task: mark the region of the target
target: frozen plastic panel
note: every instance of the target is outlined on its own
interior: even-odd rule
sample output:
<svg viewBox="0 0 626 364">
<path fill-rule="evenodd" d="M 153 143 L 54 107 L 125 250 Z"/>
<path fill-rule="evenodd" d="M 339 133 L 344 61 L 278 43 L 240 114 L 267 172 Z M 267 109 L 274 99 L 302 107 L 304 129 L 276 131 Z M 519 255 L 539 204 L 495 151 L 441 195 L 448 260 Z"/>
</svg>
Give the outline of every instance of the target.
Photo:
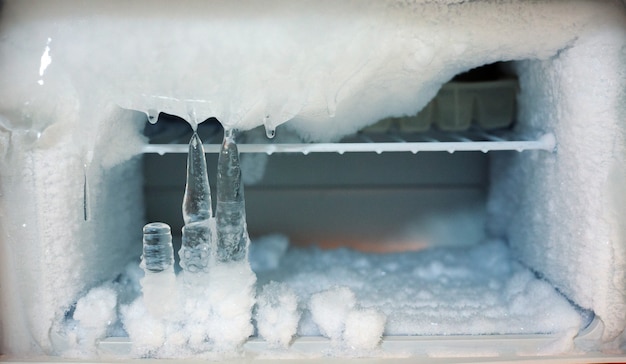
<svg viewBox="0 0 626 364">
<path fill-rule="evenodd" d="M 472 84 L 464 85 L 466 84 L 448 83 L 443 86 L 436 97 L 435 104 L 435 123 L 439 129 L 446 131 L 456 131 L 467 130 L 471 126 L 472 118 L 472 111 L 475 98 L 472 92 L 467 92 Z"/>
<path fill-rule="evenodd" d="M 474 93 L 476 102 L 473 112 L 474 116 L 474 121 L 482 128 L 486 130 L 506 127 L 512 124 L 514 118 L 516 106 L 517 80 L 500 80 L 498 81 L 481 83 L 475 85 Z"/>
</svg>

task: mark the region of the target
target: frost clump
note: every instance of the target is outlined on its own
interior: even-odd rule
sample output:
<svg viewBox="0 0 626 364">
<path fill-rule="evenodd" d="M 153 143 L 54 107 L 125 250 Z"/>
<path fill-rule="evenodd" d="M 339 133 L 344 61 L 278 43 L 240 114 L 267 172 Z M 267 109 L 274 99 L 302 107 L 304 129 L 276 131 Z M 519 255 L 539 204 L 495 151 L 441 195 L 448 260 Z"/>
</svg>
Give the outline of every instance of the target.
<svg viewBox="0 0 626 364">
<path fill-rule="evenodd" d="M 290 287 L 284 283 L 270 282 L 263 287 L 260 293 L 257 297 L 257 308 L 255 316 L 259 335 L 269 343 L 270 347 L 278 347 L 287 348 L 291 342 L 297 330 L 301 314 L 298 308 L 298 297 Z"/>
<path fill-rule="evenodd" d="M 354 292 L 349 287 L 334 287 L 327 290 L 313 294 L 310 299 L 309 306 L 313 320 L 323 335 L 331 339 L 332 343 L 337 346 L 345 345 L 352 349 L 374 349 L 379 345 L 385 327 L 386 319 L 385 314 L 374 308 L 359 308 Z"/>
</svg>

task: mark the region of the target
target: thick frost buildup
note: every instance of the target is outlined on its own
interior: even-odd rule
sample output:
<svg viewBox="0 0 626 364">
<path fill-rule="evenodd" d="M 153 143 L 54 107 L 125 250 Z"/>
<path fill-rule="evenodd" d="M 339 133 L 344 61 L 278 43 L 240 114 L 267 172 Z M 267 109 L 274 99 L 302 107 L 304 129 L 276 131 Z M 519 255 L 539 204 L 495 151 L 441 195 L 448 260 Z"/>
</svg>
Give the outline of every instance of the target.
<svg viewBox="0 0 626 364">
<path fill-rule="evenodd" d="M 339 343 L 348 339 L 345 334 L 347 318 L 353 311 L 373 309 L 385 314 L 384 335 L 518 334 L 531 333 L 564 333 L 581 326 L 581 317 L 568 301 L 546 282 L 537 278 L 532 272 L 515 261 L 506 245 L 499 241 L 488 241 L 475 246 L 431 249 L 422 251 L 384 254 L 369 254 L 346 249 L 329 250 L 289 248 L 276 268 L 257 272 L 259 282 L 278 281 L 287 284 L 295 291 L 302 302 L 308 302 L 308 309 L 304 311 L 298 329 L 298 336 L 324 335 Z M 372 319 L 370 337 L 372 343 L 381 323 Z M 272 246 L 266 242 L 263 246 Z M 360 340 L 349 334 L 356 341 Z"/>
<path fill-rule="evenodd" d="M 339 341 L 342 337 L 347 317 L 356 304 L 356 298 L 354 293 L 349 287 L 335 287 L 324 291 L 313 294 L 309 301 L 309 308 L 314 322 L 319 327 L 320 333 L 334 341 Z"/>
<path fill-rule="evenodd" d="M 493 171 L 491 218 L 502 223 L 495 236 L 508 238 L 516 255 L 577 303 L 596 312 L 605 324 L 605 342 L 619 337 L 626 326 L 626 286 L 623 212 L 624 200 L 624 65 L 625 33 L 622 1 L 347 1 L 343 2 L 307 1 L 287 4 L 281 0 L 246 4 L 230 1 L 191 1 L 184 6 L 163 0 L 136 0 L 121 6 L 70 1 L 36 2 L 4 0 L 0 20 L 0 155 L 1 224 L 0 245 L 1 349 L 3 353 L 38 354 L 55 352 L 49 334 L 52 326 L 88 287 L 115 277 L 138 252 L 143 211 L 141 161 L 131 158 L 141 150 L 141 120 L 111 110 L 117 105 L 136 110 L 155 110 L 183 116 L 195 109 L 200 120 L 214 116 L 233 128 L 248 129 L 265 123 L 270 134 L 282 123 L 309 140 L 337 139 L 387 116 L 413 115 L 428 103 L 442 84 L 460 72 L 479 65 L 504 60 L 530 60 L 521 64 L 520 121 L 529 131 L 553 129 L 560 150 L 552 155 L 531 153 L 501 160 Z M 453 285 L 455 275 L 444 273 L 406 294 L 420 295 L 423 312 L 438 285 L 455 293 L 491 297 L 480 302 L 501 303 L 499 293 L 508 275 L 493 280 L 493 289 L 467 290 Z M 442 325 L 434 313 L 420 312 L 421 327 L 451 331 L 459 325 Z M 330 287 L 337 278 L 311 273 L 321 280 L 310 283 L 316 292 Z M 408 321 L 395 320 L 389 303 L 387 329 L 400 330 Z M 504 329 L 496 313 L 493 331 Z M 458 307 L 442 305 L 443 312 L 454 312 Z M 359 277 L 358 269 L 353 266 L 352 277 Z M 510 263 L 512 272 L 523 268 Z M 467 317 L 480 317 L 480 309 Z"/>
<path fill-rule="evenodd" d="M 77 321 L 78 329 L 79 346 L 89 351 L 95 351 L 96 340 L 103 338 L 107 332 L 108 327 L 115 322 L 117 318 L 117 293 L 113 288 L 105 286 L 101 286 L 92 289 L 83 297 L 77 301 L 75 310 L 72 318 Z"/>
<path fill-rule="evenodd" d="M 122 321 L 132 342 L 132 355 L 136 357 L 155 357 L 212 356 L 218 358 L 238 354 L 244 342 L 254 331 L 252 323 L 252 309 L 255 303 L 255 287 L 256 277 L 247 260 L 247 232 L 245 228 L 245 206 L 240 192 L 241 176 L 238 161 L 238 153 L 233 140 L 227 158 L 220 157 L 218 179 L 218 206 L 215 219 L 212 215 L 211 200 L 204 152 L 199 136 L 195 132 L 190 142 L 187 169 L 187 180 L 182 207 L 185 224 L 182 230 L 182 246 L 179 252 L 182 271 L 177 277 L 174 273 L 170 231 L 168 225 L 161 223 L 148 223 L 144 229 L 144 253 L 142 264 L 146 274 L 141 280 L 143 295 L 122 308 Z M 225 231 L 246 237 L 242 257 L 234 256 L 231 251 L 217 246 L 219 233 Z M 225 195 L 227 202 L 236 202 L 238 220 L 218 218 L 224 213 L 230 218 L 233 211 L 220 209 L 220 202 L 224 202 Z M 226 251 L 229 259 L 218 259 L 219 251 Z"/>
<path fill-rule="evenodd" d="M 386 315 L 380 311 L 374 308 L 358 308 L 350 311 L 346 319 L 344 334 L 344 341 L 346 346 L 352 349 L 361 350 L 370 350 L 376 348 L 381 341 L 385 326 L 386 320 Z"/>
<path fill-rule="evenodd" d="M 292 339 L 296 333 L 301 314 L 298 305 L 298 298 L 293 290 L 287 284 L 275 282 L 271 282 L 263 286 L 257 297 L 256 315 L 255 316 L 258 333 L 265 340 L 273 347 L 288 347 Z"/>
<path fill-rule="evenodd" d="M 518 133 L 531 133 L 538 130 L 549 130 L 557 137 L 557 153 L 493 154 L 490 196 L 488 201 L 489 229 L 492 234 L 506 237 L 514 253 L 524 264 L 541 273 L 547 280 L 580 306 L 594 311 L 605 325 L 604 341 L 618 340 L 626 325 L 626 273 L 626 227 L 624 220 L 626 201 L 626 144 L 624 119 L 626 80 L 624 64 L 626 45 L 626 17 L 623 8 L 615 11 L 603 21 L 589 26 L 572 46 L 550 60 L 526 60 L 516 65 L 522 91 L 518 99 L 519 114 Z"/>
</svg>

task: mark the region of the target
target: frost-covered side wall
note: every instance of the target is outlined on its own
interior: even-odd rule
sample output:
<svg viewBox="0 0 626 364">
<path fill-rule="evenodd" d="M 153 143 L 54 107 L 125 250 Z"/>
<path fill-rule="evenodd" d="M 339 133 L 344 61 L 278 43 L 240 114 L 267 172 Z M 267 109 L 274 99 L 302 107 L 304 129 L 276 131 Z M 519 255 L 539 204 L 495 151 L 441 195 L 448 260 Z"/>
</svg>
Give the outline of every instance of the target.
<svg viewBox="0 0 626 364">
<path fill-rule="evenodd" d="M 74 131 L 81 126 L 77 119 L 60 120 L 35 142 L 27 133 L 17 129 L 7 130 L 7 125 L 23 123 L 27 120 L 1 115 L 0 142 L 2 157 L 0 164 L 0 349 L 1 353 L 50 353 L 52 349 L 50 337 L 54 323 L 60 320 L 76 299 L 94 284 L 115 278 L 129 260 L 137 258 L 140 254 L 141 228 L 143 221 L 143 201 L 140 157 L 113 164 L 108 149 L 117 140 L 134 140 L 143 122 L 120 110 L 102 110 L 102 118 L 93 123 L 99 126 L 99 140 L 90 159 L 74 139 Z"/>
<path fill-rule="evenodd" d="M 491 196 L 489 203 L 491 232 L 505 236 L 522 261 L 552 283 L 563 293 L 582 307 L 593 310 L 605 324 L 604 341 L 613 341 L 623 331 L 626 324 L 626 64 L 626 19 L 623 12 L 615 17 L 606 17 L 604 22 L 588 30 L 572 46 L 549 60 L 520 62 L 517 66 L 522 92 L 519 98 L 521 131 L 554 131 L 558 142 L 558 151 L 552 154 L 542 152 L 499 154 L 493 155 Z"/>
</svg>

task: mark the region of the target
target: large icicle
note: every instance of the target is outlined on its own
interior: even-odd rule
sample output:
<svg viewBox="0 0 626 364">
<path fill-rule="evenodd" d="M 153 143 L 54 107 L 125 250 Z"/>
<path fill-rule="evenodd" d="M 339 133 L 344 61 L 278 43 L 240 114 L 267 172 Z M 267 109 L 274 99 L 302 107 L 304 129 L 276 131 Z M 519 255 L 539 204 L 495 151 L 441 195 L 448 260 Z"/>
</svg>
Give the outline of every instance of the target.
<svg viewBox="0 0 626 364">
<path fill-rule="evenodd" d="M 183 217 L 185 224 L 200 221 L 207 220 L 212 216 L 211 195 L 204 150 L 202 142 L 195 131 L 189 143 L 187 167 L 187 177 L 182 209 Z"/>
<path fill-rule="evenodd" d="M 212 211 L 211 194 L 203 145 L 197 133 L 194 132 L 189 144 L 187 167 L 187 177 L 182 209 L 185 225 L 182 230 L 182 245 L 179 252 L 180 264 L 184 271 L 194 273 L 202 271 L 207 272 L 210 258 L 212 235 Z"/>
<path fill-rule="evenodd" d="M 240 261 L 246 258 L 249 241 L 246 223 L 244 195 L 238 149 L 235 140 L 235 130 L 225 128 L 223 141 L 218 160 L 217 193 L 216 215 L 217 237 L 217 259 L 222 262 L 235 261 Z"/>
</svg>

